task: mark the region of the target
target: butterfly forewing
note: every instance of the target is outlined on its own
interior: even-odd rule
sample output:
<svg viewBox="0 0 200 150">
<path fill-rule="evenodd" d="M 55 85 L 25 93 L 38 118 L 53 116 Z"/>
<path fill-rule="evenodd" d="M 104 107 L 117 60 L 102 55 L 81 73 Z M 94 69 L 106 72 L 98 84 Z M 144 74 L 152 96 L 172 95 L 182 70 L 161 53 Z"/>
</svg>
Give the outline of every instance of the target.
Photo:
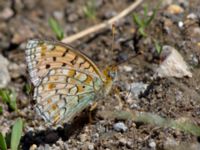
<svg viewBox="0 0 200 150">
<path fill-rule="evenodd" d="M 35 107 L 39 115 L 40 115 L 48 122 L 52 124 L 58 123 L 62 121 L 68 121 L 72 118 L 79 112 L 88 106 L 94 99 L 96 92 L 99 91 L 103 84 L 103 80 L 101 74 L 99 70 L 90 59 L 81 53 L 75 50 L 69 46 L 58 42 L 45 41 L 39 40 L 30 40 L 27 45 L 26 50 L 26 61 L 27 61 L 30 78 L 35 88 L 34 91 L 33 99 L 36 100 L 36 105 Z"/>
</svg>

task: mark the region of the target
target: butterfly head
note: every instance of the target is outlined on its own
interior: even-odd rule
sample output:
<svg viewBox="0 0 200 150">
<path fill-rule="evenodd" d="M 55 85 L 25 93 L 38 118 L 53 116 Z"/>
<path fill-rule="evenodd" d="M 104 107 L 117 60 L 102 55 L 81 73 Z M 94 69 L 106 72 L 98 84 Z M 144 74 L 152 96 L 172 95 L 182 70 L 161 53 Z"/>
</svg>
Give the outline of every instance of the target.
<svg viewBox="0 0 200 150">
<path fill-rule="evenodd" d="M 104 82 L 104 86 L 105 92 L 107 95 L 111 89 L 113 82 L 116 80 L 117 76 L 117 67 L 115 66 L 110 66 L 108 67 L 103 70 L 103 74 L 105 78 Z"/>
</svg>

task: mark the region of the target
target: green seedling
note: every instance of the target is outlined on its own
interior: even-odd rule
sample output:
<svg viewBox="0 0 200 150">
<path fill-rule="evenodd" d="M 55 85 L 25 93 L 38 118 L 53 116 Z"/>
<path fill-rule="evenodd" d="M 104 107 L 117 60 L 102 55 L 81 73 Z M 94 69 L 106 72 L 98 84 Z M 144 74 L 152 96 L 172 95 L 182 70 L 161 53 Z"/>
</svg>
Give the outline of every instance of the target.
<svg viewBox="0 0 200 150">
<path fill-rule="evenodd" d="M 96 18 L 96 13 L 95 0 L 88 0 L 86 3 L 86 4 L 83 9 L 83 11 L 86 17 L 90 19 L 95 20 Z"/>
<path fill-rule="evenodd" d="M 28 96 L 31 92 L 32 88 L 30 84 L 25 84 L 23 88 L 23 90 Z"/>
<path fill-rule="evenodd" d="M 162 51 L 162 45 L 156 40 L 154 40 L 155 48 L 158 55 L 160 55 Z"/>
<path fill-rule="evenodd" d="M 3 102 L 8 104 L 9 108 L 13 111 L 17 110 L 16 97 L 16 93 L 13 91 L 6 89 L 1 89 L 0 92 L 0 96 Z"/>
<path fill-rule="evenodd" d="M 19 118 L 14 124 L 12 128 L 11 135 L 11 137 L 9 136 L 10 134 L 8 134 L 5 138 L 1 132 L 0 133 L 0 149 L 3 150 L 8 150 L 10 148 L 12 150 L 17 150 L 19 147 L 20 141 L 21 139 L 23 126 L 23 122 L 21 118 Z M 6 141 L 11 141 L 8 143 L 6 143 Z M 10 146 L 7 145 L 9 144 Z"/>
<path fill-rule="evenodd" d="M 0 131 L 0 149 L 3 150 L 7 150 L 7 146 L 6 141 L 2 133 Z"/>
<path fill-rule="evenodd" d="M 3 114 L 3 109 L 1 105 L 0 108 L 0 115 Z"/>
<path fill-rule="evenodd" d="M 19 145 L 22 134 L 22 132 L 23 124 L 22 119 L 19 118 L 15 123 L 12 129 L 11 140 L 11 150 L 17 150 Z"/>
<path fill-rule="evenodd" d="M 50 18 L 49 21 L 49 26 L 50 26 L 52 30 L 55 34 L 58 40 L 62 40 L 64 37 L 64 32 L 60 25 L 59 24 L 54 18 Z"/>
<path fill-rule="evenodd" d="M 141 36 L 145 37 L 147 36 L 147 32 L 146 34 L 145 30 L 150 24 L 155 17 L 157 10 L 157 6 L 153 11 L 153 12 L 149 17 L 148 14 L 148 9 L 146 4 L 144 7 L 144 15 L 141 19 L 141 16 L 140 18 L 138 14 L 134 13 L 133 16 L 133 20 L 136 24 L 138 27 L 138 31 Z"/>
</svg>

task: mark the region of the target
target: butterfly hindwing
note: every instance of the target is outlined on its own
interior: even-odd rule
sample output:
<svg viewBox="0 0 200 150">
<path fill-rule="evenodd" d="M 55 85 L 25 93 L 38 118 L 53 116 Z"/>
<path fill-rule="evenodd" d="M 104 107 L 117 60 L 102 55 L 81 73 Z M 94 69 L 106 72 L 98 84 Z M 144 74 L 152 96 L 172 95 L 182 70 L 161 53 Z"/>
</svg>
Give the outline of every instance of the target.
<svg viewBox="0 0 200 150">
<path fill-rule="evenodd" d="M 33 99 L 36 100 L 36 109 L 39 114 L 47 121 L 53 124 L 60 122 L 64 119 L 67 121 L 75 116 L 79 112 L 88 106 L 94 99 L 96 91 L 100 90 L 103 83 L 100 71 L 89 58 L 67 45 L 62 44 L 58 42 L 54 42 L 37 40 L 30 40 L 27 45 L 26 52 L 26 60 L 28 64 L 28 68 L 30 76 L 32 82 L 35 87 L 34 92 Z"/>
</svg>

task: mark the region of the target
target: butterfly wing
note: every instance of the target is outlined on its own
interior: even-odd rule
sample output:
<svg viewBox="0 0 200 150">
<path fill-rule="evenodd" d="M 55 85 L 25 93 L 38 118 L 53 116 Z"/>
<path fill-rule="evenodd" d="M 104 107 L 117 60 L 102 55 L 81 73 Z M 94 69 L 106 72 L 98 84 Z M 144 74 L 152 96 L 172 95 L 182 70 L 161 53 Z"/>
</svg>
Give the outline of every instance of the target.
<svg viewBox="0 0 200 150">
<path fill-rule="evenodd" d="M 45 120 L 51 124 L 57 124 L 63 120 L 68 121 L 72 118 L 79 112 L 86 108 L 94 99 L 97 91 L 99 91 L 103 84 L 103 81 L 101 73 L 95 64 L 87 57 L 81 53 L 75 50 L 69 46 L 62 43 L 50 41 L 34 40 L 29 40 L 26 49 L 26 61 L 27 61 L 30 78 L 35 88 L 34 91 L 33 99 L 36 100 L 36 110 Z"/>
</svg>

